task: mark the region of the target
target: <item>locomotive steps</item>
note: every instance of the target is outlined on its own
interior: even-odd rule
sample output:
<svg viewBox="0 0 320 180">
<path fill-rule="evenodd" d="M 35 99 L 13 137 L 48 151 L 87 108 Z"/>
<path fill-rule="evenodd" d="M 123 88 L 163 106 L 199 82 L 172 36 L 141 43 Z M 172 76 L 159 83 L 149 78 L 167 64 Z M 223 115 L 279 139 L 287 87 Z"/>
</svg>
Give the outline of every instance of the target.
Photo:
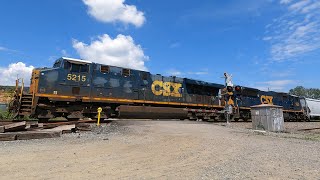
<svg viewBox="0 0 320 180">
<path fill-rule="evenodd" d="M 21 106 L 20 106 L 18 114 L 21 116 L 27 116 L 31 114 L 32 102 L 32 98 L 33 100 L 32 94 L 23 93 L 21 97 L 20 98 L 21 102 Z"/>
</svg>

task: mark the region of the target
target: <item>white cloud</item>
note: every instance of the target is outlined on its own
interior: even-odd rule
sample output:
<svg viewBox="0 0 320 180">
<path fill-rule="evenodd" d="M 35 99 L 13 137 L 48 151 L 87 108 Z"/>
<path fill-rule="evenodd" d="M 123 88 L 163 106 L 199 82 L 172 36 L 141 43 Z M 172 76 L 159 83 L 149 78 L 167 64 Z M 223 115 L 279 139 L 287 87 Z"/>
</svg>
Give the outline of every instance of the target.
<svg viewBox="0 0 320 180">
<path fill-rule="evenodd" d="M 280 0 L 280 4 L 288 4 L 292 2 L 292 0 Z"/>
<path fill-rule="evenodd" d="M 172 70 L 167 71 L 167 74 L 171 76 L 183 76 L 181 75 L 185 74 L 180 71 L 175 69 L 170 69 Z"/>
<path fill-rule="evenodd" d="M 0 51 L 6 51 L 9 50 L 5 47 L 0 46 Z"/>
<path fill-rule="evenodd" d="M 23 78 L 26 86 L 28 86 L 30 85 L 30 81 L 32 70 L 35 68 L 32 66 L 28 66 L 24 63 L 23 62 L 20 62 L 11 64 L 7 67 L 0 67 L 0 85 L 15 85 L 15 80 L 18 78 L 16 77 Z"/>
<path fill-rule="evenodd" d="M 310 5 L 306 6 L 302 9 L 302 13 L 309 13 L 309 12 L 320 8 L 320 2 L 315 2 L 317 3 L 311 3 Z"/>
<path fill-rule="evenodd" d="M 267 41 L 271 43 L 270 54 L 274 61 L 282 61 L 294 59 L 313 51 L 320 49 L 320 43 L 319 45 L 320 37 L 320 2 L 316 0 L 300 0 L 293 2 L 284 0 L 279 2 L 287 7 L 286 13 L 280 17 L 274 20 L 272 24 L 268 25 L 266 28 L 266 36 L 262 39 Z"/>
<path fill-rule="evenodd" d="M 290 5 L 289 8 L 289 10 L 293 10 L 296 11 L 300 10 L 306 6 L 306 5 L 310 3 L 310 0 L 300 0 L 300 1 Z"/>
<path fill-rule="evenodd" d="M 272 81 L 259 82 L 262 84 L 264 84 L 276 86 L 282 86 L 294 83 L 296 82 L 293 80 L 274 80 Z"/>
<path fill-rule="evenodd" d="M 132 24 L 136 26 L 136 27 L 140 27 L 144 24 L 145 20 L 145 17 L 143 12 L 137 10 L 136 6 L 132 5 L 129 5 L 125 4 L 125 0 L 83 0 L 84 4 L 88 5 L 88 13 L 92 16 L 98 20 L 106 23 L 117 22 L 121 22 L 125 24 Z"/>
<path fill-rule="evenodd" d="M 89 45 L 84 43 L 77 40 L 73 40 L 73 46 L 79 54 L 82 59 L 85 59 L 100 63 L 105 64 L 124 67 L 141 70 L 147 70 L 145 63 L 149 58 L 149 57 L 145 55 L 141 46 L 136 44 L 135 43 L 131 36 L 127 36 L 120 34 L 113 40 L 109 35 L 105 34 L 100 36 L 96 40 L 92 41 Z"/>
<path fill-rule="evenodd" d="M 178 42 L 177 42 L 170 44 L 170 46 L 169 47 L 173 49 L 173 48 L 177 48 L 180 47 L 180 43 Z"/>
<path fill-rule="evenodd" d="M 0 51 L 12 53 L 16 53 L 19 51 L 11 49 L 10 49 L 6 47 L 0 46 Z"/>
<path fill-rule="evenodd" d="M 266 91 L 270 90 L 271 91 L 282 91 L 286 89 L 288 85 L 292 85 L 298 83 L 294 80 L 274 80 L 270 81 L 260 82 L 256 83 L 258 84 L 255 88 Z"/>
<path fill-rule="evenodd" d="M 70 56 L 68 52 L 66 50 L 62 49 L 61 52 L 62 56 L 67 57 L 69 57 Z"/>
<path fill-rule="evenodd" d="M 207 71 L 198 71 L 196 72 L 188 72 L 188 74 L 193 75 L 206 75 L 210 73 Z"/>
<path fill-rule="evenodd" d="M 272 40 L 272 37 L 268 36 L 266 37 L 264 37 L 263 40 L 266 41 Z"/>
<path fill-rule="evenodd" d="M 286 70 L 278 71 L 279 70 L 274 70 L 270 72 L 269 73 L 271 77 L 280 78 L 284 78 L 289 77 L 295 75 L 295 70 L 296 69 L 292 68 L 287 67 Z"/>
<path fill-rule="evenodd" d="M 194 78 L 195 77 L 204 75 L 208 75 L 209 73 L 208 69 L 204 69 L 199 71 L 193 71 L 183 72 L 179 70 L 175 69 L 171 69 L 167 71 L 166 74 L 171 76 L 188 77 Z"/>
</svg>

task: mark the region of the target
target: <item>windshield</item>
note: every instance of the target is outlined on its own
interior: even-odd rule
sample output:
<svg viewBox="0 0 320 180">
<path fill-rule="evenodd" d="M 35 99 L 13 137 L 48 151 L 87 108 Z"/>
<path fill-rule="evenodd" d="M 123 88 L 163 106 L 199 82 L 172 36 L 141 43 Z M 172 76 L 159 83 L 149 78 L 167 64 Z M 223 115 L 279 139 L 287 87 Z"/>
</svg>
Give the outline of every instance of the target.
<svg viewBox="0 0 320 180">
<path fill-rule="evenodd" d="M 54 63 L 53 68 L 55 68 L 61 67 L 61 60 L 58 60 Z"/>
</svg>

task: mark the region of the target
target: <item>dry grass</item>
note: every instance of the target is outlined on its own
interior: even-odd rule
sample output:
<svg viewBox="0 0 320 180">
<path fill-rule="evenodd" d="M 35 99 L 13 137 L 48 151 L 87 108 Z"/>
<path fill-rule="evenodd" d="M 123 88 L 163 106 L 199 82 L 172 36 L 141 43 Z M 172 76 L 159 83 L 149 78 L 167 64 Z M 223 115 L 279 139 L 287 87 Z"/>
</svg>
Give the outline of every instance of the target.
<svg viewBox="0 0 320 180">
<path fill-rule="evenodd" d="M 0 103 L 7 104 L 12 100 L 13 94 L 12 93 L 4 92 L 0 91 Z"/>
</svg>

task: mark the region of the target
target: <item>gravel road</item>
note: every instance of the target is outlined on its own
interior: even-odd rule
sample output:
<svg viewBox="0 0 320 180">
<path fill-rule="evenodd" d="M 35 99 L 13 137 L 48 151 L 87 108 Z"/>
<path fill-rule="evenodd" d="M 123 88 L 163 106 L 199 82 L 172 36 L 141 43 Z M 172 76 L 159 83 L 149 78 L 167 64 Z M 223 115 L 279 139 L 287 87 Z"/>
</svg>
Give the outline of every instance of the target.
<svg viewBox="0 0 320 180">
<path fill-rule="evenodd" d="M 258 135 L 244 128 L 224 127 L 218 124 L 184 121 L 117 121 L 99 128 L 94 128 L 92 132 L 85 132 L 64 135 L 60 138 L 51 139 L 7 142 L 0 142 L 0 156 L 1 160 L 0 169 L 1 179 L 320 179 L 320 141 L 293 138 Z"/>
</svg>

